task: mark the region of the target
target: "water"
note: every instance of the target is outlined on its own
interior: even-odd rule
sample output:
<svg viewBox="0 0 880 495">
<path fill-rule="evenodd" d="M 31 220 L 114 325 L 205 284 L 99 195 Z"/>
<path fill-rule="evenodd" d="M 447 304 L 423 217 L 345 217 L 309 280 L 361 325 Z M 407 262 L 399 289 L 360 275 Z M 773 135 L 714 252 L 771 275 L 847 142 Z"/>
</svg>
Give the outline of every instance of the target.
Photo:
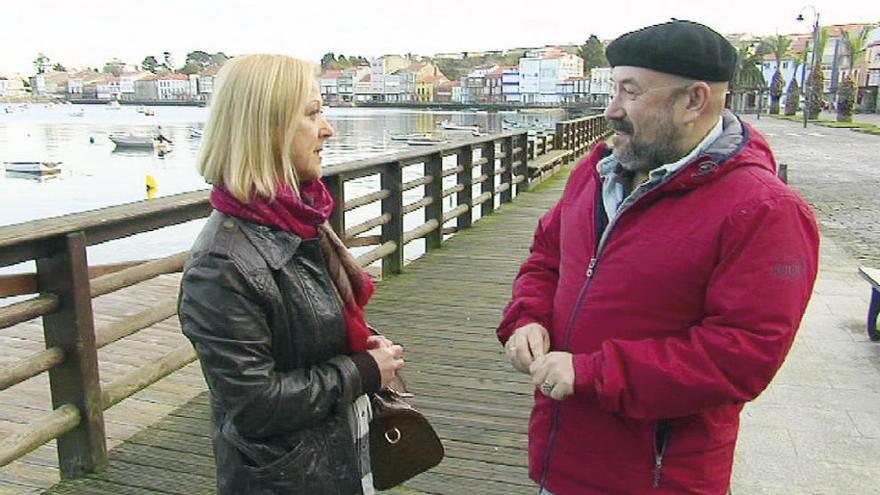
<svg viewBox="0 0 880 495">
<path fill-rule="evenodd" d="M 32 104 L 25 108 L 20 105 L 0 105 L 0 161 L 61 161 L 63 171 L 58 178 L 42 181 L 0 174 L 0 226 L 132 202 L 146 199 L 145 176 L 153 176 L 158 184 L 158 197 L 208 188 L 194 168 L 201 140 L 190 135 L 190 128 L 203 128 L 209 109 L 194 107 L 152 107 L 155 116 L 145 116 L 130 105 L 113 111 L 101 105 L 54 105 Z M 501 131 L 502 119 L 530 125 L 548 124 L 563 117 L 561 113 L 532 114 L 471 112 L 439 112 L 395 109 L 329 108 L 325 113 L 337 132 L 324 148 L 324 161 L 326 165 L 412 149 L 402 142 L 389 139 L 392 134 L 437 131 L 437 123 L 444 120 L 466 125 L 477 125 L 491 133 Z M 200 220 L 88 248 L 90 263 L 98 263 L 155 258 L 187 249 L 204 220 Z M 155 135 L 159 126 L 174 143 L 173 151 L 162 157 L 152 151 L 116 151 L 108 136 L 112 134 Z M 345 191 L 349 199 L 378 188 L 375 180 L 352 181 Z M 446 137 L 452 141 L 470 136 L 466 133 L 447 132 Z M 355 225 L 360 219 L 349 216 L 347 225 Z M 358 212 L 365 219 L 376 212 Z M 419 225 L 419 221 L 408 219 L 407 224 Z M 6 113 L 6 106 L 15 111 Z M 83 116 L 74 116 L 81 109 Z"/>
</svg>

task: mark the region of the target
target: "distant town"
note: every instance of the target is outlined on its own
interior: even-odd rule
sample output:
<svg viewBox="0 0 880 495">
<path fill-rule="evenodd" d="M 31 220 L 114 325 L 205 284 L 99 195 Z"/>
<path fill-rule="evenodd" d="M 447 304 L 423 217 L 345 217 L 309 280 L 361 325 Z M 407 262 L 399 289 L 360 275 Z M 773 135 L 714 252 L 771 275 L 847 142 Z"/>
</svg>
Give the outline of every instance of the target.
<svg viewBox="0 0 880 495">
<path fill-rule="evenodd" d="M 371 59 L 327 53 L 321 60 L 320 87 L 326 105 L 413 104 L 437 104 L 559 106 L 575 104 L 603 108 L 612 96 L 611 71 L 604 56 L 605 41 L 591 35 L 583 45 L 560 45 L 481 52 L 440 53 L 430 56 L 407 54 L 382 55 Z M 730 106 L 739 111 L 757 111 L 798 105 L 811 81 L 823 91 L 815 99 L 817 104 L 833 106 L 842 95 L 851 99 L 854 111 L 877 112 L 880 81 L 880 27 L 876 24 L 827 25 L 808 33 L 758 37 L 743 33 L 726 35 L 739 51 L 739 67 L 731 85 Z M 41 53 L 36 56 L 33 75 L 0 74 L 0 102 L 51 101 L 94 103 L 204 105 L 210 100 L 217 72 L 230 57 L 225 54 L 192 51 L 177 69 L 167 51 L 161 59 L 149 55 L 137 66 L 114 58 L 99 69 L 71 70 Z"/>
</svg>

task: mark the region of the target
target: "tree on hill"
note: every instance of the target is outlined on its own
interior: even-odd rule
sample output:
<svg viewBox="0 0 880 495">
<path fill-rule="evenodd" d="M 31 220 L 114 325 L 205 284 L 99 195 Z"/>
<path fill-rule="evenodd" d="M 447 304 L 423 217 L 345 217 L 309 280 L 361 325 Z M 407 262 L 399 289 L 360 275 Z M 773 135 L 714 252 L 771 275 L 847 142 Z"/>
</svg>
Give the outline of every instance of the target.
<svg viewBox="0 0 880 495">
<path fill-rule="evenodd" d="M 166 51 L 164 52 L 163 53 L 163 61 L 164 59 L 163 67 L 168 71 L 173 72 L 174 70 L 173 62 L 171 53 L 167 51 Z"/>
<path fill-rule="evenodd" d="M 106 62 L 102 70 L 103 73 L 107 74 L 111 74 L 117 77 L 126 71 L 126 65 L 123 61 L 118 58 L 113 57 L 110 61 Z"/>
<path fill-rule="evenodd" d="M 147 55 L 141 63 L 141 67 L 143 70 L 155 73 L 157 69 L 160 65 L 156 58 L 152 55 Z"/>
<path fill-rule="evenodd" d="M 46 68 L 50 63 L 50 58 L 40 51 L 35 59 L 33 63 L 34 65 L 36 74 L 42 74 L 46 72 Z"/>
<path fill-rule="evenodd" d="M 591 34 L 582 46 L 578 49 L 578 54 L 584 61 L 584 65 L 585 75 L 589 75 L 591 69 L 597 67 L 608 67 L 608 62 L 605 53 L 605 48 L 603 44 L 596 35 Z"/>
<path fill-rule="evenodd" d="M 66 68 L 60 63 L 55 63 L 52 67 L 52 69 L 53 71 L 64 72 L 66 71 Z"/>
</svg>

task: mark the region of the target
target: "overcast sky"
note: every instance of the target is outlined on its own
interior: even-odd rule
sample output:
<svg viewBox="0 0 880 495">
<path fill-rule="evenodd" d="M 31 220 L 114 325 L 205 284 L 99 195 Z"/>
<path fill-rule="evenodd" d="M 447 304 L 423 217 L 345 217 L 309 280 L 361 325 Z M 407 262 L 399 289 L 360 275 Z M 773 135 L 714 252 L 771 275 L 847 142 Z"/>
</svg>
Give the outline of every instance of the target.
<svg viewBox="0 0 880 495">
<path fill-rule="evenodd" d="M 68 67 L 100 67 L 113 56 L 131 64 L 139 64 L 147 54 L 161 60 L 163 51 L 171 51 L 175 66 L 181 66 L 188 50 L 222 51 L 229 55 L 257 52 L 284 53 L 317 61 L 324 52 L 371 57 L 388 53 L 412 53 L 428 55 L 440 52 L 473 51 L 567 43 L 582 43 L 591 33 L 605 39 L 674 17 L 702 22 L 723 33 L 744 32 L 767 35 L 809 31 L 814 10 L 804 9 L 806 23 L 794 21 L 804 5 L 812 5 L 821 14 L 821 24 L 880 21 L 880 1 L 814 0 L 809 4 L 794 0 L 615 0 L 599 2 L 560 0 L 324 0 L 320 1 L 260 0 L 91 0 L 71 3 L 54 0 L 0 0 L 0 73 L 33 73 L 33 61 L 39 51 Z"/>
</svg>

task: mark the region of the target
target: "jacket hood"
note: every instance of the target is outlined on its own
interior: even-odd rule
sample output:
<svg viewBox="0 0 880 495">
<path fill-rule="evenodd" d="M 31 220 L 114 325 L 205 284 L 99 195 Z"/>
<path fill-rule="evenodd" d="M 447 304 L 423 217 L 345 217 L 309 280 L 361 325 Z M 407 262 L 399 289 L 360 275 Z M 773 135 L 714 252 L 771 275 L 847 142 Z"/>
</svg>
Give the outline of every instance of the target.
<svg viewBox="0 0 880 495">
<path fill-rule="evenodd" d="M 682 190 L 692 189 L 714 180 L 735 169 L 742 167 L 754 167 L 766 170 L 775 175 L 778 167 L 766 139 L 753 128 L 731 112 L 725 111 L 722 116 L 722 124 L 723 128 L 721 136 L 702 153 L 670 178 L 663 189 Z"/>
<path fill-rule="evenodd" d="M 718 178 L 736 168 L 743 167 L 758 167 L 769 171 L 775 175 L 778 167 L 766 139 L 751 126 L 729 111 L 722 113 L 722 134 L 703 152 L 686 165 L 665 179 L 655 190 L 685 190 L 692 189 Z M 612 160 L 616 161 L 607 146 L 603 143 L 594 151 L 600 155 L 610 154 L 603 161 Z M 614 169 L 620 170 L 619 165 L 608 165 L 599 166 L 613 174 Z"/>
</svg>

